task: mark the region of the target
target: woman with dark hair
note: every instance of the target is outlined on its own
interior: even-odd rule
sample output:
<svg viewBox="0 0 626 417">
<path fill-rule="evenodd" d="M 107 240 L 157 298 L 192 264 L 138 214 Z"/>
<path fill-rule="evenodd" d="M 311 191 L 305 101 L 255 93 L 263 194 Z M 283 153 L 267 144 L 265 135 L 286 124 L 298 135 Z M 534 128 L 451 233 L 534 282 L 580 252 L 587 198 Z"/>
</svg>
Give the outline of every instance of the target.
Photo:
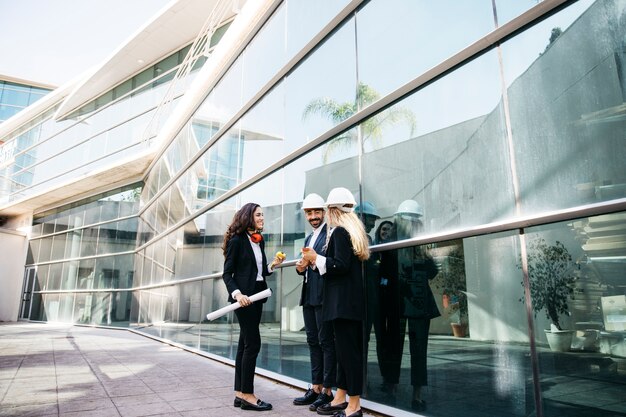
<svg viewBox="0 0 626 417">
<path fill-rule="evenodd" d="M 248 297 L 268 288 L 265 277 L 271 275 L 274 266 L 282 263 L 283 259 L 277 255 L 269 266 L 264 251 L 265 245 L 261 234 L 264 224 L 264 217 L 262 208 L 256 203 L 247 203 L 237 211 L 224 236 L 223 251 L 225 259 L 223 271 L 223 279 L 229 294 L 230 303 L 238 302 L 242 306 L 235 311 L 240 327 L 240 334 L 235 364 L 235 380 L 234 385 L 235 395 L 234 406 L 246 410 L 266 411 L 272 409 L 272 405 L 257 398 L 254 393 L 254 377 L 257 357 L 261 347 L 261 341 L 259 327 L 263 305 L 268 299 L 254 303 Z"/>
<path fill-rule="evenodd" d="M 325 204 L 327 209 L 327 222 L 331 229 L 327 235 L 325 256 L 318 254 L 311 248 L 303 248 L 303 259 L 318 268 L 324 279 L 322 313 L 323 320 L 331 322 L 334 330 L 337 362 L 337 393 L 331 403 L 316 408 L 318 414 L 340 417 L 363 417 L 360 402 L 363 385 L 363 322 L 365 314 L 365 302 L 363 280 L 362 262 L 370 258 L 369 243 L 364 226 L 357 215 L 353 212 L 356 202 L 350 191 L 342 187 L 331 189 Z"/>
</svg>

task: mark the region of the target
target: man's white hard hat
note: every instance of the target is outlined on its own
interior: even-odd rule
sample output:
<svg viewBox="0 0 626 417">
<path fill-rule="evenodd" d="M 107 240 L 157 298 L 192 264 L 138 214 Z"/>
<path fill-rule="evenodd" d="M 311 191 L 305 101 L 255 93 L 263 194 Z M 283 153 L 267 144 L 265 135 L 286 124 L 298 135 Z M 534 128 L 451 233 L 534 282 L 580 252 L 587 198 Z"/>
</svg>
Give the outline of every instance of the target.
<svg viewBox="0 0 626 417">
<path fill-rule="evenodd" d="M 324 209 L 325 205 L 324 199 L 319 195 L 315 193 L 309 193 L 304 199 L 302 205 L 302 210 L 313 209 Z"/>
</svg>

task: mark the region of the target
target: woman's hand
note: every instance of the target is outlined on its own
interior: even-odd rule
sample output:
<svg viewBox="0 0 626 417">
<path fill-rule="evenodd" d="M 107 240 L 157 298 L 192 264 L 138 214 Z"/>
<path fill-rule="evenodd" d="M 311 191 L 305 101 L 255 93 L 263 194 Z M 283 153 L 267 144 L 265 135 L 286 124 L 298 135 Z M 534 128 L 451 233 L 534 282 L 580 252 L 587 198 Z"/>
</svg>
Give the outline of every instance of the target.
<svg viewBox="0 0 626 417">
<path fill-rule="evenodd" d="M 315 264 L 316 258 L 317 258 L 317 254 L 313 248 L 305 247 L 303 248 L 302 249 L 302 256 L 304 260 L 311 264 Z"/>
<path fill-rule="evenodd" d="M 310 263 L 302 258 L 298 260 L 295 265 L 298 272 L 304 272 L 309 265 L 309 264 Z"/>
<path fill-rule="evenodd" d="M 247 296 L 240 293 L 235 296 L 236 301 L 240 304 L 241 307 L 246 307 L 252 304 L 253 302 Z"/>
<path fill-rule="evenodd" d="M 272 269 L 273 268 L 278 265 L 282 264 L 282 262 L 286 259 L 286 255 L 283 252 L 279 251 L 278 251 L 275 256 L 270 265 Z"/>
</svg>

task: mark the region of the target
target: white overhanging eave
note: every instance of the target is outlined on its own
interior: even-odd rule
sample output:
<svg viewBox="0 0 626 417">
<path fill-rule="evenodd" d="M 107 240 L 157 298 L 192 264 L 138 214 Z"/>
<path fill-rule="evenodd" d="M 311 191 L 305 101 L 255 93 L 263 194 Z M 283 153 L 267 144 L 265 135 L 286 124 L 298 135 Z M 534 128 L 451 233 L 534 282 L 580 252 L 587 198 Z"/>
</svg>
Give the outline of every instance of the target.
<svg viewBox="0 0 626 417">
<path fill-rule="evenodd" d="M 76 110 L 164 57 L 185 45 L 193 41 L 202 27 L 206 18 L 219 0 L 173 0 L 144 25 L 116 50 L 98 67 L 80 83 L 79 82 L 54 115 L 56 120 L 63 119 Z M 232 13 L 227 18 L 232 17 Z"/>
</svg>

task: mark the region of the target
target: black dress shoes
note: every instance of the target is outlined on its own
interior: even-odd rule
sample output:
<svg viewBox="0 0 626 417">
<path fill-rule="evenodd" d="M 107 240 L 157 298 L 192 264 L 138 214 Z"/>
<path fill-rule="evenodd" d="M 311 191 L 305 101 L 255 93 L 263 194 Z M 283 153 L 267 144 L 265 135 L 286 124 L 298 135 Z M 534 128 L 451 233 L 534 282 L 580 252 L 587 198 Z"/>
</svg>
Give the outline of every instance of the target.
<svg viewBox="0 0 626 417">
<path fill-rule="evenodd" d="M 296 398 L 293 400 L 293 404 L 296 405 L 309 405 L 311 404 L 318 398 L 319 394 L 315 392 L 312 388 L 310 388 L 305 392 L 304 396 Z"/>
<path fill-rule="evenodd" d="M 346 409 L 349 403 L 345 402 L 334 406 L 329 403 L 324 405 L 319 406 L 316 411 L 317 411 L 317 414 L 322 415 L 333 415 L 338 412 Z"/>
<path fill-rule="evenodd" d="M 346 415 L 344 410 L 340 411 L 335 414 L 334 413 L 334 417 L 363 417 L 363 413 L 361 409 L 359 409 L 359 410 L 347 416 Z"/>
<path fill-rule="evenodd" d="M 268 411 L 272 409 L 272 405 L 263 401 L 259 399 L 257 400 L 256 404 L 253 404 L 243 399 L 240 399 L 241 403 L 241 409 L 244 410 L 264 411 Z"/>
<path fill-rule="evenodd" d="M 425 411 L 426 409 L 426 403 L 424 400 L 418 399 L 414 399 L 411 404 L 411 408 L 416 411 Z"/>
<path fill-rule="evenodd" d="M 236 397 L 235 397 L 233 405 L 235 407 L 241 407 L 242 403 L 242 400 L 240 398 Z"/>
<path fill-rule="evenodd" d="M 334 399 L 334 395 L 327 395 L 326 393 L 322 392 L 321 392 L 315 401 L 310 405 L 309 406 L 309 410 L 312 411 L 317 411 L 318 408 L 323 405 L 328 404 Z"/>
</svg>

